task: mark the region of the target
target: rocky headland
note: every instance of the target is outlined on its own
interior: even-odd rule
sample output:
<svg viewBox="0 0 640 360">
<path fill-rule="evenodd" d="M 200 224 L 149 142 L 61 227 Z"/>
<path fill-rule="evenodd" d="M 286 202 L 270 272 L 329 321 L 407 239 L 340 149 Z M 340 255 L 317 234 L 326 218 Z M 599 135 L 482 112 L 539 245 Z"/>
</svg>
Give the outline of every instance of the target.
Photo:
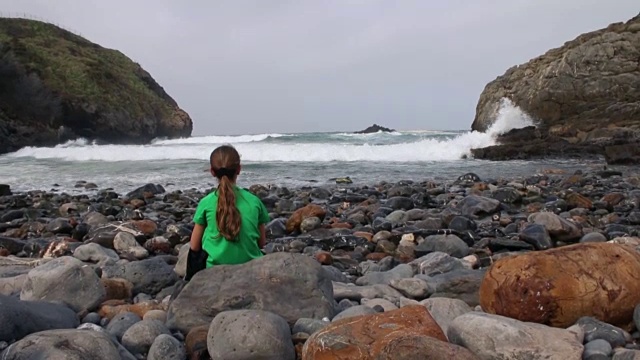
<svg viewBox="0 0 640 360">
<path fill-rule="evenodd" d="M 0 154 L 16 150 L 26 146 L 50 146 L 73 139 L 80 138 L 106 143 L 145 143 L 157 137 L 173 138 L 191 136 L 192 120 L 150 75 L 139 65 L 118 51 L 104 48 L 79 36 L 50 24 L 32 20 L 9 18 L 0 18 L 0 114 Z"/>
<path fill-rule="evenodd" d="M 290 189 L 279 186 L 254 185 L 248 189 L 261 198 L 271 214 L 265 256 L 242 265 L 216 267 L 201 271 L 185 284 L 186 258 L 195 207 L 206 192 L 195 190 L 166 192 L 161 185 L 148 184 L 125 195 L 80 182 L 93 191 L 83 195 L 41 191 L 12 193 L 10 186 L 0 186 L 0 349 L 2 360 L 22 359 L 32 356 L 108 359 L 437 359 L 640 359 L 640 189 L 640 173 L 611 171 L 565 173 L 557 168 L 523 177 L 482 179 L 470 172 L 450 181 L 380 183 L 368 186 L 348 184 Z"/>
<path fill-rule="evenodd" d="M 525 63 L 511 68 L 486 86 L 479 99 L 472 130 L 485 131 L 495 120 L 503 98 L 507 98 L 535 120 L 535 127 L 510 132 L 499 137 L 498 145 L 472 150 L 474 158 L 499 160 L 550 157 L 585 156 L 603 156 L 610 164 L 631 164 L 640 163 L 640 101 L 640 89 L 637 85 L 640 81 L 640 14 L 624 23 L 614 23 L 603 29 L 583 34 L 563 45 Z"/>
</svg>

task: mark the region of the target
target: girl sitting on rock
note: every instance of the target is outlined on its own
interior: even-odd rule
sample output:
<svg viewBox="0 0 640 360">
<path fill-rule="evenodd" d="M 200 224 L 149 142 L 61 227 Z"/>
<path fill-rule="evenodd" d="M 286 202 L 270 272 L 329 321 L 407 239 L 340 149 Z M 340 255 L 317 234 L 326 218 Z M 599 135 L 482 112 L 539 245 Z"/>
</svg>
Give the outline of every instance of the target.
<svg viewBox="0 0 640 360">
<path fill-rule="evenodd" d="M 188 259 L 187 281 L 198 270 L 216 265 L 229 264 L 241 264 L 262 256 L 261 249 L 266 243 L 265 225 L 270 219 L 266 208 L 260 199 L 248 191 L 237 186 L 235 181 L 241 170 L 240 156 L 234 147 L 227 145 L 216 148 L 210 155 L 210 172 L 219 182 L 218 188 L 200 200 L 193 219 L 195 224 L 190 241 L 190 251 Z"/>
</svg>

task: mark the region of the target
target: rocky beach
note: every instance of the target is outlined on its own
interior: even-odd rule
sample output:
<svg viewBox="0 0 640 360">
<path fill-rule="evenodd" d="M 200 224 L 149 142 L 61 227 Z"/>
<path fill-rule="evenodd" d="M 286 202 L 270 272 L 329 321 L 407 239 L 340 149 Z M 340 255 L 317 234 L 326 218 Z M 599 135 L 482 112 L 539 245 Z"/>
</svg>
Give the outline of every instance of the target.
<svg viewBox="0 0 640 360">
<path fill-rule="evenodd" d="M 51 359 L 67 356 L 85 359 L 385 359 L 606 359 L 640 359 L 640 292 L 638 278 L 640 271 L 640 173 L 632 169 L 570 172 L 550 168 L 524 177 L 488 179 L 469 173 L 448 181 L 402 181 L 369 185 L 347 184 L 295 188 L 255 185 L 248 188 L 265 203 L 271 215 L 265 256 L 242 265 L 220 266 L 201 271 L 185 284 L 186 255 L 195 207 L 206 192 L 191 190 L 166 192 L 162 185 L 148 184 L 124 195 L 95 184 L 79 182 L 95 192 L 81 195 L 41 191 L 13 193 L 8 185 L 0 186 L 0 296 L 2 360 L 21 359 L 40 353 Z"/>
</svg>

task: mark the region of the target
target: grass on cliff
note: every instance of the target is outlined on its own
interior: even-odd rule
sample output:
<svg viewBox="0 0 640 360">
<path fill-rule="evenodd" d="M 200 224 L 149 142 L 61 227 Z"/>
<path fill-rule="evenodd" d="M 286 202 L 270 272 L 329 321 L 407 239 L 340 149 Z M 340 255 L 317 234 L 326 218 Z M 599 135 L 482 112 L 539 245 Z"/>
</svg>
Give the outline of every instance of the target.
<svg viewBox="0 0 640 360">
<path fill-rule="evenodd" d="M 150 89 L 148 82 L 151 77 L 143 71 L 140 66 L 118 51 L 104 48 L 72 33 L 50 24 L 32 20 L 8 18 L 0 18 L 0 43 L 14 53 L 17 59 L 28 72 L 35 72 L 49 89 L 60 96 L 64 100 L 78 106 L 97 106 L 99 111 L 114 112 L 126 111 L 132 118 L 138 118 L 155 115 L 159 112 L 170 111 L 165 98 Z"/>
</svg>

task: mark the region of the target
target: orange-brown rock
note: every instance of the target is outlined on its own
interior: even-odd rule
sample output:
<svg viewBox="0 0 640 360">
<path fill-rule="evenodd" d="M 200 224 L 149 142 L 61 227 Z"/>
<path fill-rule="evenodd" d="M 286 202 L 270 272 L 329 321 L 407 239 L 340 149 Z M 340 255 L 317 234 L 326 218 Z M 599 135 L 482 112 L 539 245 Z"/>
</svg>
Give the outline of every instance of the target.
<svg viewBox="0 0 640 360">
<path fill-rule="evenodd" d="M 636 279 L 640 271 L 640 254 L 631 246 L 609 243 L 582 243 L 552 249 L 505 257 L 495 262 L 486 272 L 479 291 L 480 303 L 484 311 L 524 321 L 544 324 L 556 327 L 567 327 L 573 325 L 581 316 L 590 316 L 628 330 L 632 328 L 634 307 L 640 303 L 640 282 Z"/>
<path fill-rule="evenodd" d="M 134 209 L 137 209 L 142 207 L 146 205 L 146 203 L 144 200 L 140 199 L 133 199 L 130 201 L 130 205 L 132 205 Z"/>
<path fill-rule="evenodd" d="M 617 205 L 625 199 L 625 195 L 622 193 L 618 192 L 615 192 L 604 195 L 601 200 L 602 201 L 606 202 L 609 206 L 615 206 Z"/>
<path fill-rule="evenodd" d="M 544 205 L 542 203 L 536 202 L 534 203 L 528 204 L 526 207 L 526 212 L 531 213 L 539 212 L 543 209 Z"/>
<path fill-rule="evenodd" d="M 154 221 L 146 219 L 142 220 L 132 221 L 133 226 L 142 233 L 147 236 L 153 236 L 155 233 L 157 229 L 157 225 Z"/>
<path fill-rule="evenodd" d="M 297 210 L 291 215 L 286 224 L 286 231 L 289 233 L 300 230 L 300 225 L 304 219 L 311 217 L 317 217 L 323 220 L 327 212 L 321 206 L 314 204 L 309 204 Z"/>
<path fill-rule="evenodd" d="M 389 256 L 388 254 L 381 252 L 373 252 L 375 253 L 370 253 L 365 256 L 366 260 L 379 261 L 388 256 Z"/>
<path fill-rule="evenodd" d="M 476 194 L 478 194 L 484 191 L 489 189 L 489 185 L 483 182 L 477 182 L 471 187 L 471 191 Z"/>
<path fill-rule="evenodd" d="M 106 293 L 105 300 L 130 300 L 132 297 L 133 284 L 129 281 L 125 279 L 117 278 L 99 279 L 105 289 Z"/>
<path fill-rule="evenodd" d="M 163 305 L 153 300 L 148 300 L 150 301 L 145 301 L 134 304 L 112 305 L 102 305 L 98 312 L 101 317 L 105 317 L 110 320 L 114 317 L 122 313 L 129 312 L 135 313 L 137 315 L 142 319 L 146 313 L 151 310 L 164 310 Z"/>
<path fill-rule="evenodd" d="M 321 251 L 316 253 L 314 257 L 315 257 L 317 261 L 323 265 L 329 265 L 333 264 L 333 259 L 330 253 L 323 251 Z"/>
<path fill-rule="evenodd" d="M 331 228 L 338 229 L 336 228 L 343 229 L 350 229 L 353 227 L 350 223 L 342 222 L 339 222 L 331 224 Z"/>
<path fill-rule="evenodd" d="M 323 329 L 313 334 L 307 341 L 303 349 L 302 360 L 328 360 L 409 359 L 402 357 L 395 357 L 395 352 L 402 348 L 410 347 L 416 343 L 416 339 L 426 337 L 433 338 L 446 343 L 447 339 L 441 329 L 424 306 L 420 305 L 410 305 L 399 309 L 386 312 L 347 318 L 332 323 Z M 439 356 L 433 359 L 441 359 Z"/>
<path fill-rule="evenodd" d="M 480 358 L 467 349 L 461 346 L 419 334 L 406 330 L 401 330 L 390 334 L 377 344 L 372 351 L 378 355 L 374 359 L 397 360 L 413 360 L 418 359 L 441 360 L 480 360 Z"/>
<path fill-rule="evenodd" d="M 2 257 L 6 257 L 10 255 L 11 255 L 10 251 L 5 248 L 0 248 L 0 256 Z"/>
<path fill-rule="evenodd" d="M 592 208 L 593 204 L 591 200 L 588 198 L 578 193 L 571 193 L 567 195 L 565 200 L 570 207 L 573 208 L 583 208 L 588 209 Z"/>
<path fill-rule="evenodd" d="M 370 242 L 371 242 L 373 238 L 373 234 L 367 232 L 361 231 L 357 231 L 352 234 L 355 236 L 363 238 Z"/>
<path fill-rule="evenodd" d="M 195 327 L 189 331 L 185 339 L 185 347 L 187 354 L 189 360 L 201 360 L 210 359 L 207 346 L 207 338 L 209 327 L 209 325 L 203 325 L 201 326 Z"/>
</svg>

